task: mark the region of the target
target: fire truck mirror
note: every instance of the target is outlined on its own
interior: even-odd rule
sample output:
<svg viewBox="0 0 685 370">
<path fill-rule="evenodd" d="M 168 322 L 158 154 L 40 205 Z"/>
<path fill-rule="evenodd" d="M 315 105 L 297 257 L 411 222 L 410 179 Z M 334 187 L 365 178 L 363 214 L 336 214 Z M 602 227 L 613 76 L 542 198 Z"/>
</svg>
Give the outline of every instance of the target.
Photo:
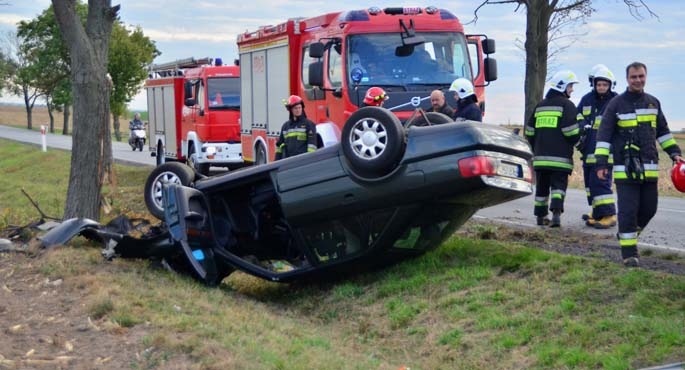
<svg viewBox="0 0 685 370">
<path fill-rule="evenodd" d="M 191 107 L 195 105 L 196 104 L 196 100 L 193 98 L 186 98 L 185 101 L 185 105 L 189 107 Z"/>
<path fill-rule="evenodd" d="M 309 85 L 313 86 L 322 87 L 323 85 L 323 61 L 318 61 L 310 64 L 308 71 Z"/>
<path fill-rule="evenodd" d="M 395 55 L 399 57 L 406 57 L 412 54 L 413 54 L 414 49 L 414 45 L 404 45 L 396 47 L 395 51 Z"/>
<path fill-rule="evenodd" d="M 310 45 L 309 50 L 309 56 L 312 58 L 321 58 L 324 54 L 324 49 L 325 47 L 323 43 L 319 42 L 315 42 Z"/>
<path fill-rule="evenodd" d="M 193 96 L 193 85 L 190 81 L 186 81 L 184 84 L 184 95 L 186 99 L 187 99 Z M 186 105 L 188 105 L 187 102 Z"/>
</svg>

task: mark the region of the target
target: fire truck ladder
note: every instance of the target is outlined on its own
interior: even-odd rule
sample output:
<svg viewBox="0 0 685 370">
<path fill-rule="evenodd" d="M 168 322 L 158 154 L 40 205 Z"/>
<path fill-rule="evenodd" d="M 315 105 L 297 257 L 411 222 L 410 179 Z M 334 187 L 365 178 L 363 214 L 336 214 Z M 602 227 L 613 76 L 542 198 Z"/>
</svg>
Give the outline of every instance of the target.
<svg viewBox="0 0 685 370">
<path fill-rule="evenodd" d="M 204 65 L 210 65 L 213 63 L 213 59 L 208 57 L 197 59 L 190 57 L 170 62 L 151 65 L 149 69 L 149 78 L 158 77 L 164 77 L 183 76 L 183 69 L 192 68 Z"/>
</svg>

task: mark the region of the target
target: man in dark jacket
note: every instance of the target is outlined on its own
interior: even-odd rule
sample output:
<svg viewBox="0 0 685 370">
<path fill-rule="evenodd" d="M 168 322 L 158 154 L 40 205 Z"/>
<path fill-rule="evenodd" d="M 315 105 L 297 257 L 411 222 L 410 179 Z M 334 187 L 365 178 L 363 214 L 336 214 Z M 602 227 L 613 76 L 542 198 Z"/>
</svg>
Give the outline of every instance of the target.
<svg viewBox="0 0 685 370">
<path fill-rule="evenodd" d="M 431 107 L 431 112 L 437 112 L 442 113 L 448 116 L 454 120 L 454 111 L 446 102 L 444 93 L 440 90 L 433 90 L 430 95 Z"/>
<path fill-rule="evenodd" d="M 616 186 L 618 205 L 618 238 L 624 266 L 635 267 L 639 265 L 637 245 L 638 235 L 647 225 L 657 211 L 658 191 L 657 183 L 659 174 L 657 142 L 675 163 L 683 161 L 681 151 L 670 131 L 658 99 L 644 92 L 648 70 L 644 63 L 634 62 L 626 67 L 627 90 L 610 101 L 605 109 L 597 136 L 597 142 L 595 150 L 597 177 L 602 180 L 609 177 L 609 157 L 612 153 L 614 161 L 613 174 Z"/>
<path fill-rule="evenodd" d="M 482 112 L 477 103 L 477 97 L 476 97 L 473 85 L 468 79 L 460 78 L 453 81 L 449 89 L 449 90 L 454 92 L 457 103 L 457 108 L 454 117 L 455 121 L 462 121 L 467 120 L 482 122 Z"/>
<path fill-rule="evenodd" d="M 601 230 L 616 226 L 616 209 L 613 195 L 611 174 L 607 179 L 601 180 L 597 177 L 595 168 L 596 160 L 594 153 L 596 144 L 596 135 L 600 125 L 603 111 L 607 102 L 618 94 L 611 89 L 615 84 L 614 74 L 605 66 L 600 64 L 595 66 L 590 75 L 589 80 L 592 87 L 592 91 L 583 96 L 578 105 L 578 117 L 581 130 L 581 138 L 576 147 L 581 153 L 581 158 L 583 165 L 584 182 L 588 203 L 592 208 L 591 213 L 582 215 L 587 225 Z M 609 158 L 609 165 L 613 164 L 613 158 Z"/>
<path fill-rule="evenodd" d="M 568 178 L 573 169 L 573 156 L 574 144 L 578 141 L 579 131 L 576 108 L 569 98 L 573 90 L 573 84 L 578 83 L 576 76 L 573 72 L 567 70 L 556 73 L 552 78 L 549 89 L 544 100 L 537 105 L 533 114 L 528 121 L 525 127 L 525 134 L 534 152 L 533 165 L 536 175 L 536 186 L 534 210 L 538 225 L 560 226 L 560 216 L 564 209 L 564 201 L 568 184 Z M 548 206 L 553 215 L 551 221 L 546 217 L 548 213 Z"/>
<path fill-rule="evenodd" d="M 286 108 L 289 112 L 289 120 L 283 124 L 278 141 L 276 143 L 276 150 L 275 159 L 277 160 L 309 152 L 314 152 L 317 148 L 317 138 L 315 125 L 311 120 L 307 119 L 304 109 L 304 103 L 301 97 L 295 95 L 291 95 L 286 102 Z"/>
</svg>

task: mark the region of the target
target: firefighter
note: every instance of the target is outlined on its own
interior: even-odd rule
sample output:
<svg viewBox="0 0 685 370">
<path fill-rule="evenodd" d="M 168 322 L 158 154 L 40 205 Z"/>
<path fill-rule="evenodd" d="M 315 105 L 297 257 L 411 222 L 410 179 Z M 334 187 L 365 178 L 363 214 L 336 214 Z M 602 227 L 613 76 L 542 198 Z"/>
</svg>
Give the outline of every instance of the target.
<svg viewBox="0 0 685 370">
<path fill-rule="evenodd" d="M 573 155 L 574 147 L 579 137 L 579 129 L 577 121 L 577 111 L 575 106 L 569 99 L 573 91 L 573 85 L 579 82 L 572 71 L 564 70 L 558 72 L 553 76 L 546 96 L 536 107 L 525 127 L 525 135 L 534 153 L 533 166 L 536 173 L 536 187 L 534 205 L 534 214 L 537 218 L 537 225 L 556 227 L 561 226 L 560 217 L 564 210 L 564 201 L 568 184 L 568 178 L 573 169 Z M 553 212 L 551 221 L 547 218 L 548 209 Z M 549 199 L 551 193 L 551 203 Z"/>
<path fill-rule="evenodd" d="M 657 211 L 658 191 L 657 184 L 659 172 L 656 141 L 675 163 L 683 161 L 680 149 L 670 131 L 658 99 L 644 91 L 647 77 L 647 66 L 639 62 L 633 62 L 626 67 L 626 75 L 628 86 L 625 92 L 612 99 L 606 106 L 598 132 L 595 152 L 597 177 L 601 180 L 609 179 L 609 158 L 612 153 L 614 158 L 613 175 L 616 187 L 618 207 L 618 238 L 624 266 L 635 267 L 639 265 L 639 256 L 637 246 L 638 235 L 647 225 Z"/>
<path fill-rule="evenodd" d="M 307 119 L 302 98 L 296 95 L 291 95 L 284 104 L 289 113 L 289 120 L 283 124 L 278 141 L 276 143 L 276 148 L 275 159 L 277 160 L 309 152 L 314 152 L 317 148 L 317 138 L 315 125 L 311 120 Z"/>
<path fill-rule="evenodd" d="M 453 119 L 455 114 L 453 108 L 446 103 L 444 92 L 440 90 L 433 90 L 430 96 L 431 110 L 429 111 L 442 113 L 448 116 Z"/>
<path fill-rule="evenodd" d="M 364 106 L 373 106 L 382 107 L 385 101 L 389 98 L 383 88 L 377 87 L 370 87 L 365 94 L 364 100 L 363 102 Z"/>
<path fill-rule="evenodd" d="M 475 94 L 473 84 L 468 79 L 460 78 L 453 81 L 448 91 L 453 91 L 455 95 L 455 99 L 457 100 L 457 107 L 454 118 L 457 121 L 469 120 L 474 121 L 482 121 L 482 112 L 477 103 L 477 98 Z"/>
<path fill-rule="evenodd" d="M 592 209 L 590 213 L 582 216 L 588 226 L 600 229 L 607 229 L 616 225 L 616 211 L 612 188 L 612 179 L 610 174 L 604 181 L 597 178 L 595 166 L 596 160 L 594 155 L 597 131 L 601 122 L 601 115 L 607 102 L 617 95 L 612 89 L 616 82 L 613 74 L 605 65 L 596 65 L 593 69 L 589 78 L 592 90 L 582 97 L 578 105 L 578 120 L 581 131 L 581 136 L 576 148 L 580 151 L 583 164 L 584 183 L 588 202 Z M 614 163 L 611 156 L 608 161 L 608 167 Z"/>
</svg>

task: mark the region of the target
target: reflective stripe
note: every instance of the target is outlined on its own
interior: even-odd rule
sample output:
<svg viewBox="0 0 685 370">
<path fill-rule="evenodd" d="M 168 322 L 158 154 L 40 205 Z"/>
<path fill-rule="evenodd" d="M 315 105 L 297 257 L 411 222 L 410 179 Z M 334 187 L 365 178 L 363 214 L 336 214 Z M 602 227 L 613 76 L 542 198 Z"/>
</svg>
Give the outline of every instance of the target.
<svg viewBox="0 0 685 370">
<path fill-rule="evenodd" d="M 596 144 L 596 148 L 601 148 L 609 150 L 611 146 L 611 145 L 609 142 L 599 141 Z"/>
<path fill-rule="evenodd" d="M 534 206 L 539 207 L 546 207 L 548 203 L 548 197 L 535 197 L 534 200 Z"/>
<path fill-rule="evenodd" d="M 598 130 L 601 123 L 602 116 L 599 116 L 595 117 L 595 120 L 592 127 L 593 129 Z"/>
<path fill-rule="evenodd" d="M 592 201 L 592 207 L 596 207 L 604 205 L 614 204 L 615 203 L 614 198 L 612 194 L 608 194 L 606 195 L 599 195 L 594 197 Z"/>
<path fill-rule="evenodd" d="M 620 247 L 636 247 L 637 245 L 637 240 L 638 234 L 637 232 L 633 232 L 631 233 L 619 233 L 618 235 Z"/>
<path fill-rule="evenodd" d="M 558 124 L 558 119 L 562 116 L 563 112 L 563 108 L 554 106 L 537 107 L 534 115 L 535 119 L 535 128 L 556 128 Z"/>
<path fill-rule="evenodd" d="M 564 135 L 565 136 L 570 136 L 577 135 L 579 132 L 579 125 L 576 123 L 573 124 L 566 127 L 562 128 L 562 132 Z"/>
<path fill-rule="evenodd" d="M 671 133 L 670 133 L 657 138 L 657 140 L 660 144 L 661 148 L 665 150 L 665 149 L 669 147 L 677 144 L 676 141 Z"/>
<path fill-rule="evenodd" d="M 572 164 L 572 160 L 568 158 L 564 157 L 550 156 L 536 156 L 532 159 L 535 161 L 537 160 L 542 161 L 549 161 Z"/>
<path fill-rule="evenodd" d="M 582 114 L 585 116 L 589 116 L 591 114 L 592 106 L 583 106 L 582 109 Z"/>
<path fill-rule="evenodd" d="M 573 165 L 571 164 L 562 163 L 549 161 L 537 161 L 533 160 L 533 166 L 536 167 L 549 167 L 558 168 L 562 169 L 573 170 Z"/>
<path fill-rule="evenodd" d="M 316 151 L 317 147 L 316 145 L 308 144 L 307 151 L 310 152 Z"/>
<path fill-rule="evenodd" d="M 579 121 L 584 121 L 585 117 L 582 115 L 584 114 L 578 113 L 576 117 L 576 120 Z"/>
<path fill-rule="evenodd" d="M 565 193 L 563 190 L 553 190 L 551 193 L 552 200 L 553 199 L 564 199 Z"/>
</svg>

